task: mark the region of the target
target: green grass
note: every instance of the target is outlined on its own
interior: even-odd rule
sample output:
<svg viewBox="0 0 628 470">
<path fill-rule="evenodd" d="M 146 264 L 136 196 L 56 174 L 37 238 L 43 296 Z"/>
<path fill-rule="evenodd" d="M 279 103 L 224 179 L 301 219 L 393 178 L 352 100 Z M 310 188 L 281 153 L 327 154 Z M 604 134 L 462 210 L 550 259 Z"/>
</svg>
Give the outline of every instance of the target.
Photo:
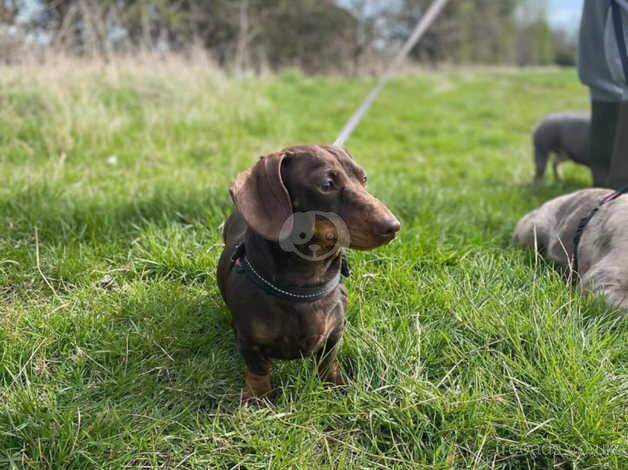
<svg viewBox="0 0 628 470">
<path fill-rule="evenodd" d="M 579 297 L 547 263 L 510 246 L 511 231 L 519 217 L 549 198 L 591 184 L 587 170 L 565 163 L 564 181 L 532 186 L 531 128 L 546 112 L 587 109 L 587 93 L 572 71 L 463 70 L 405 76 L 390 83 L 347 145 L 369 176 L 369 188 L 399 216 L 404 226 L 397 242 L 368 253 L 351 252 L 350 305 L 341 362 L 351 385 L 343 392 L 323 388 L 311 361 L 276 362 L 273 369 L 274 403 L 271 407 L 240 406 L 243 364 L 235 348 L 228 314 L 215 284 L 215 269 L 220 250 L 220 225 L 232 207 L 226 190 L 234 175 L 264 153 L 297 143 L 330 142 L 373 82 L 366 79 L 307 78 L 291 71 L 274 77 L 231 80 L 204 67 L 176 64 L 151 67 L 0 67 L 0 447 L 0 467 L 71 468 L 101 466 L 293 468 L 449 468 L 627 468 L 626 323 L 621 314 L 607 310 L 599 299 Z"/>
</svg>

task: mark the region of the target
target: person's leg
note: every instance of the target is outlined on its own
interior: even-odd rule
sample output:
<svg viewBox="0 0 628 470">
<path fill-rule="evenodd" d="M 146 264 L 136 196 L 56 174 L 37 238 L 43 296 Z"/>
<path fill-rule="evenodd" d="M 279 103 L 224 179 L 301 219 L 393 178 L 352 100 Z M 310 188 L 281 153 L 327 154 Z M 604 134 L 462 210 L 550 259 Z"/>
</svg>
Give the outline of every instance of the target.
<svg viewBox="0 0 628 470">
<path fill-rule="evenodd" d="M 616 132 L 620 108 L 619 102 L 597 100 L 593 96 L 591 104 L 590 157 L 593 185 L 597 187 L 607 187 L 609 183 L 609 174 L 616 136 Z"/>
<path fill-rule="evenodd" d="M 620 104 L 623 88 L 617 84 L 610 70 L 605 51 L 605 38 L 611 6 L 611 0 L 584 0 L 578 51 L 578 70 L 581 81 L 590 88 L 591 96 L 590 160 L 594 186 L 606 187 L 608 183 L 608 177 L 612 156 Z"/>
<path fill-rule="evenodd" d="M 607 27 L 607 34 L 605 40 L 605 51 L 611 73 L 617 84 L 622 86 L 622 100 L 617 124 L 615 132 L 614 147 L 609 176 L 609 186 L 615 189 L 619 189 L 628 185 L 628 0 L 612 0 L 609 22 L 613 23 L 611 27 Z"/>
<path fill-rule="evenodd" d="M 605 40 L 609 23 L 609 15 L 611 7 L 611 0 L 584 0 L 578 45 L 578 72 L 581 82 L 590 88 L 593 101 L 617 102 L 622 99 L 623 88 L 622 84 L 618 84 L 609 67 L 607 44 Z"/>
<path fill-rule="evenodd" d="M 619 189 L 628 185 L 628 101 L 623 101 L 620 106 L 620 110 L 615 133 L 613 152 L 610 168 L 608 186 L 614 189 Z"/>
</svg>

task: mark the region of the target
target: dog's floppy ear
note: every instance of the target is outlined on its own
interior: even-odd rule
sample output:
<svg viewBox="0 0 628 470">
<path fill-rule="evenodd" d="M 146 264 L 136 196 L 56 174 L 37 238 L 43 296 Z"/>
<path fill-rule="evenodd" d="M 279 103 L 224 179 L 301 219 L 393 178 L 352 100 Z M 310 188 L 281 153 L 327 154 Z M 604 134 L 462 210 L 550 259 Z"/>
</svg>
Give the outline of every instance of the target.
<svg viewBox="0 0 628 470">
<path fill-rule="evenodd" d="M 249 227 L 264 238 L 269 240 L 278 241 L 280 232 L 285 223 L 292 224 L 292 205 L 290 196 L 281 176 L 281 166 L 286 156 L 286 152 L 278 152 L 260 158 L 256 164 L 247 170 L 239 174 L 230 188 L 230 195 L 236 207 Z M 286 227 L 284 233 L 290 233 L 292 227 Z"/>
<path fill-rule="evenodd" d="M 322 145 L 321 147 L 331 153 L 337 158 L 341 158 L 341 156 L 345 156 L 352 160 L 353 160 L 353 158 L 349 152 L 346 147 L 342 147 L 333 145 Z"/>
</svg>

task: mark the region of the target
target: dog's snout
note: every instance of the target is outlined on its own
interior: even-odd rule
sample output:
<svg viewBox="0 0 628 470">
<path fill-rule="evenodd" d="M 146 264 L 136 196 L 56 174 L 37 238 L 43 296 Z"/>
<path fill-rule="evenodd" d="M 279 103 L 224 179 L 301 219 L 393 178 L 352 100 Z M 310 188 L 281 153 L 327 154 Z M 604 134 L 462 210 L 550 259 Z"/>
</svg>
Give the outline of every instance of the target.
<svg viewBox="0 0 628 470">
<path fill-rule="evenodd" d="M 401 225 L 400 221 L 398 219 L 394 218 L 389 228 L 389 233 L 395 233 L 395 234 L 400 231 Z"/>
<path fill-rule="evenodd" d="M 375 223 L 375 232 L 380 236 L 391 237 L 395 235 L 400 229 L 401 225 L 399 220 L 396 217 L 392 216 L 390 217 L 382 218 Z"/>
</svg>

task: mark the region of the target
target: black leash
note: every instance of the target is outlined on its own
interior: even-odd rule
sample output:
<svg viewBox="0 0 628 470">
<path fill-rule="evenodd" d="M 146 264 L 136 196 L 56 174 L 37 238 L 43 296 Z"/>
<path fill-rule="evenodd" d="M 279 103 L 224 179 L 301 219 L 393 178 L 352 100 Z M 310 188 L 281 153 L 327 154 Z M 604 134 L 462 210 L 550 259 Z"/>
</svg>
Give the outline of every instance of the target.
<svg viewBox="0 0 628 470">
<path fill-rule="evenodd" d="M 244 242 L 239 242 L 234 253 L 231 258 L 232 266 L 236 268 L 237 272 L 243 274 L 257 286 L 265 292 L 276 297 L 295 303 L 312 302 L 326 296 L 336 289 L 342 281 L 342 277 L 348 277 L 350 273 L 345 256 L 341 254 L 341 269 L 332 279 L 320 285 L 312 287 L 290 287 L 277 285 L 268 280 L 255 269 L 246 256 Z"/>
<path fill-rule="evenodd" d="M 624 194 L 628 192 L 628 186 L 612 193 L 601 200 L 599 204 L 595 207 L 584 217 L 580 220 L 573 241 L 574 246 L 573 249 L 573 256 L 572 260 L 573 272 L 578 273 L 579 266 L 578 255 L 578 249 L 584 230 L 596 213 L 606 204 L 617 199 Z"/>
</svg>

